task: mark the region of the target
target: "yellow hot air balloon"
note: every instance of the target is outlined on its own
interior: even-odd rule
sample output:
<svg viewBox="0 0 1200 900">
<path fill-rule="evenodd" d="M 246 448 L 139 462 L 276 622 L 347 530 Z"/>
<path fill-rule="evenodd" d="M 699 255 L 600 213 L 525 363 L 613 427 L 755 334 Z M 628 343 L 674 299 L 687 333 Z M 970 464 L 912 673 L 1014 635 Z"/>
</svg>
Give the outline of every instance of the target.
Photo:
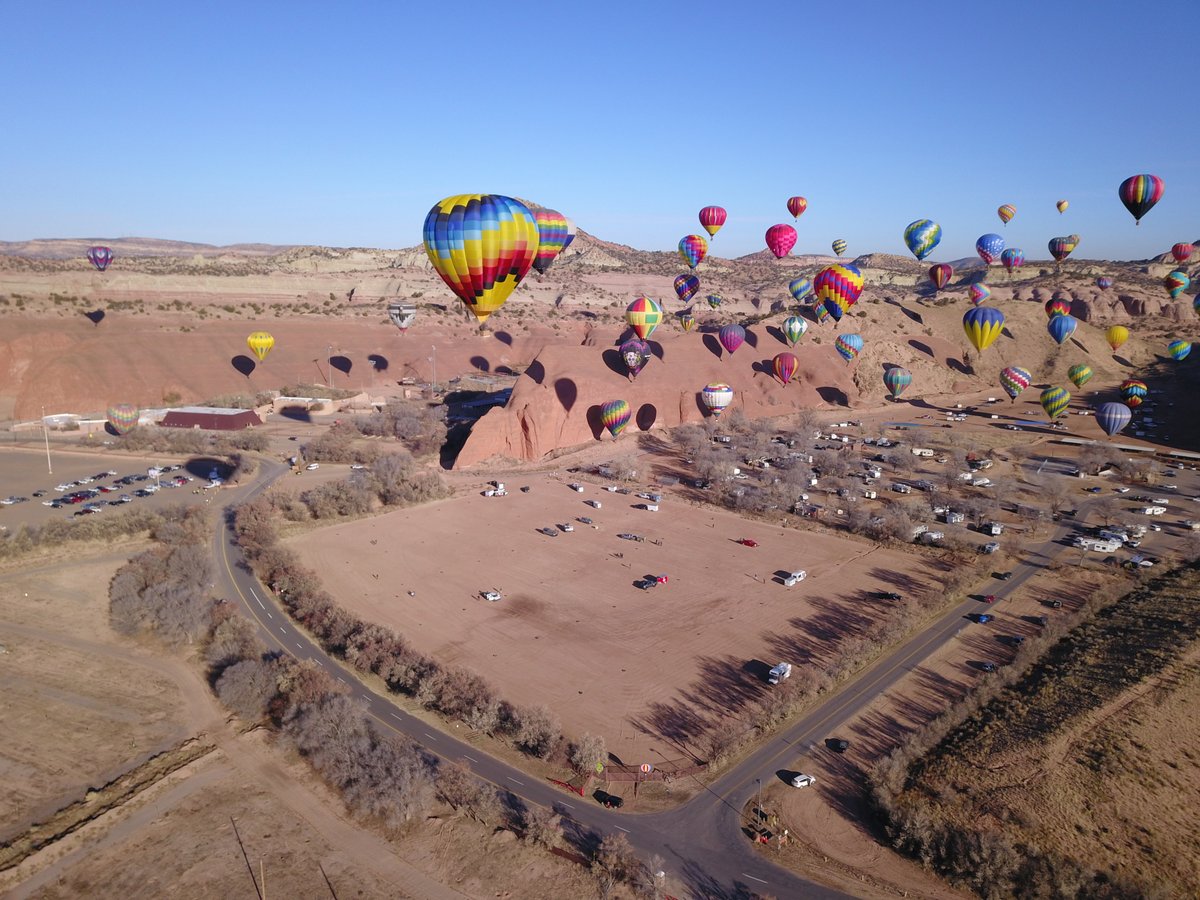
<svg viewBox="0 0 1200 900">
<path fill-rule="evenodd" d="M 1129 338 L 1129 332 L 1127 328 L 1123 326 L 1115 325 L 1108 328 L 1105 333 L 1105 339 L 1115 353 Z"/>
<path fill-rule="evenodd" d="M 249 348 L 255 355 L 260 362 L 264 361 L 268 354 L 274 346 L 275 340 L 272 335 L 264 331 L 257 331 L 250 334 L 247 339 L 247 344 Z"/>
<path fill-rule="evenodd" d="M 1069 202 L 1064 199 L 1057 201 L 1056 206 L 1057 210 L 1061 215 L 1069 206 Z"/>
</svg>

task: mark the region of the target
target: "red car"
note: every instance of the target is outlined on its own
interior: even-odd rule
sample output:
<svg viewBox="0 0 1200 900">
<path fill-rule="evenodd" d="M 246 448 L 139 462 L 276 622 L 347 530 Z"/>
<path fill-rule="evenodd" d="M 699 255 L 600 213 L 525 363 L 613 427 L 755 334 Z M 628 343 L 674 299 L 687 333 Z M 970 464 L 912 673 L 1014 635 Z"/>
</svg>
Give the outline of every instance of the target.
<svg viewBox="0 0 1200 900">
<path fill-rule="evenodd" d="M 748 538 L 739 539 L 739 543 L 745 546 L 755 548 L 753 547 L 758 547 L 758 543 L 756 540 Z"/>
<path fill-rule="evenodd" d="M 997 598 L 995 594 L 990 594 L 985 596 L 984 601 L 989 604 L 996 602 Z"/>
</svg>

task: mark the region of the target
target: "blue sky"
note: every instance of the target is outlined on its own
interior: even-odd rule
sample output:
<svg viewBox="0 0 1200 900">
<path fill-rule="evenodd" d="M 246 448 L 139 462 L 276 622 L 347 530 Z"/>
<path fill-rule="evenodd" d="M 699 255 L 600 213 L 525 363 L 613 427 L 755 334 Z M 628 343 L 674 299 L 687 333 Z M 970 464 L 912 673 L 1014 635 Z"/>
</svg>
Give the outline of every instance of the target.
<svg viewBox="0 0 1200 900">
<path fill-rule="evenodd" d="M 978 235 L 995 230 L 1032 258 L 1047 258 L 1048 238 L 1078 232 L 1080 257 L 1141 258 L 1200 237 L 1200 129 L 1193 105 L 1194 59 L 1180 31 L 1192 22 L 1178 3 L 1075 2 L 939 3 L 434 3 L 394 3 L 8 3 L 0 50 L 4 85 L 0 238 L 145 236 L 218 243 L 253 242 L 395 247 L 418 244 L 424 213 L 444 195 L 480 191 L 520 196 L 563 211 L 595 235 L 646 249 L 673 249 L 681 235 L 700 230 L 695 214 L 703 204 L 722 204 L 731 216 L 711 250 L 728 257 L 761 249 L 767 226 L 791 219 L 783 204 L 794 193 L 809 198 L 795 252 L 824 252 L 835 237 L 848 239 L 851 252 L 904 252 L 901 231 L 914 218 L 933 218 L 945 231 L 931 261 L 971 255 Z M 1165 179 L 1166 196 L 1137 229 L 1115 194 L 1121 179 L 1144 171 Z M 994 210 L 1005 201 L 1017 205 L 1018 216 L 1004 228 Z M 1053 207 L 1060 197 L 1072 204 L 1063 217 Z"/>
</svg>

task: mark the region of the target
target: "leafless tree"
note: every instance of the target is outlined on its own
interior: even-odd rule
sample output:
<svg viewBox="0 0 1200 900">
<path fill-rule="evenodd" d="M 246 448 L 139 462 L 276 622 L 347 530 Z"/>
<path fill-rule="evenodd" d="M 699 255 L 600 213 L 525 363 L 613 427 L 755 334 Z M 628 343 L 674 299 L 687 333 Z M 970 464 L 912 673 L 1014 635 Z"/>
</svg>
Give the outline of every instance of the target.
<svg viewBox="0 0 1200 900">
<path fill-rule="evenodd" d="M 572 766 L 578 772 L 583 773 L 594 772 L 598 763 L 604 763 L 607 759 L 607 753 L 606 742 L 602 736 L 585 733 L 578 740 L 572 743 L 569 753 L 569 759 Z"/>
<path fill-rule="evenodd" d="M 226 667 L 216 682 L 215 690 L 222 703 L 249 724 L 257 724 L 264 719 L 272 701 L 278 692 L 275 667 L 273 663 L 260 659 L 245 659 Z"/>
<path fill-rule="evenodd" d="M 529 753 L 540 758 L 546 758 L 552 753 L 561 736 L 561 726 L 545 705 L 521 708 L 518 716 L 519 728 L 516 734 L 516 742 L 519 747 Z"/>
</svg>

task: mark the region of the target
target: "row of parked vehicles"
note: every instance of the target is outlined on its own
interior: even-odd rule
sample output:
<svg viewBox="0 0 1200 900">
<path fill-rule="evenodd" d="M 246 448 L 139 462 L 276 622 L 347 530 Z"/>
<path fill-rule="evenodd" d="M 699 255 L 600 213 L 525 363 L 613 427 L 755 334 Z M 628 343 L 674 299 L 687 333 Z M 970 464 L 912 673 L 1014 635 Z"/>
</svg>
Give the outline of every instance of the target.
<svg viewBox="0 0 1200 900">
<path fill-rule="evenodd" d="M 42 504 L 52 509 L 59 509 L 70 506 L 80 506 L 72 515 L 76 517 L 98 514 L 105 506 L 118 506 L 130 503 L 136 498 L 149 497 L 164 487 L 170 488 L 184 486 L 195 479 L 185 474 L 169 475 L 183 469 L 182 465 L 174 464 L 149 470 L 155 475 L 135 473 L 118 478 L 116 470 L 109 470 L 56 485 L 52 490 L 61 496 L 50 496 L 50 489 L 40 489 L 32 493 L 32 498 L 41 500 Z M 0 505 L 11 505 L 28 502 L 30 498 L 15 495 L 0 501 Z M 123 487 L 131 487 L 136 484 L 144 484 L 129 493 L 120 493 Z M 110 483 L 104 483 L 110 478 L 115 479 Z M 117 493 L 117 497 L 106 497 Z"/>
</svg>

